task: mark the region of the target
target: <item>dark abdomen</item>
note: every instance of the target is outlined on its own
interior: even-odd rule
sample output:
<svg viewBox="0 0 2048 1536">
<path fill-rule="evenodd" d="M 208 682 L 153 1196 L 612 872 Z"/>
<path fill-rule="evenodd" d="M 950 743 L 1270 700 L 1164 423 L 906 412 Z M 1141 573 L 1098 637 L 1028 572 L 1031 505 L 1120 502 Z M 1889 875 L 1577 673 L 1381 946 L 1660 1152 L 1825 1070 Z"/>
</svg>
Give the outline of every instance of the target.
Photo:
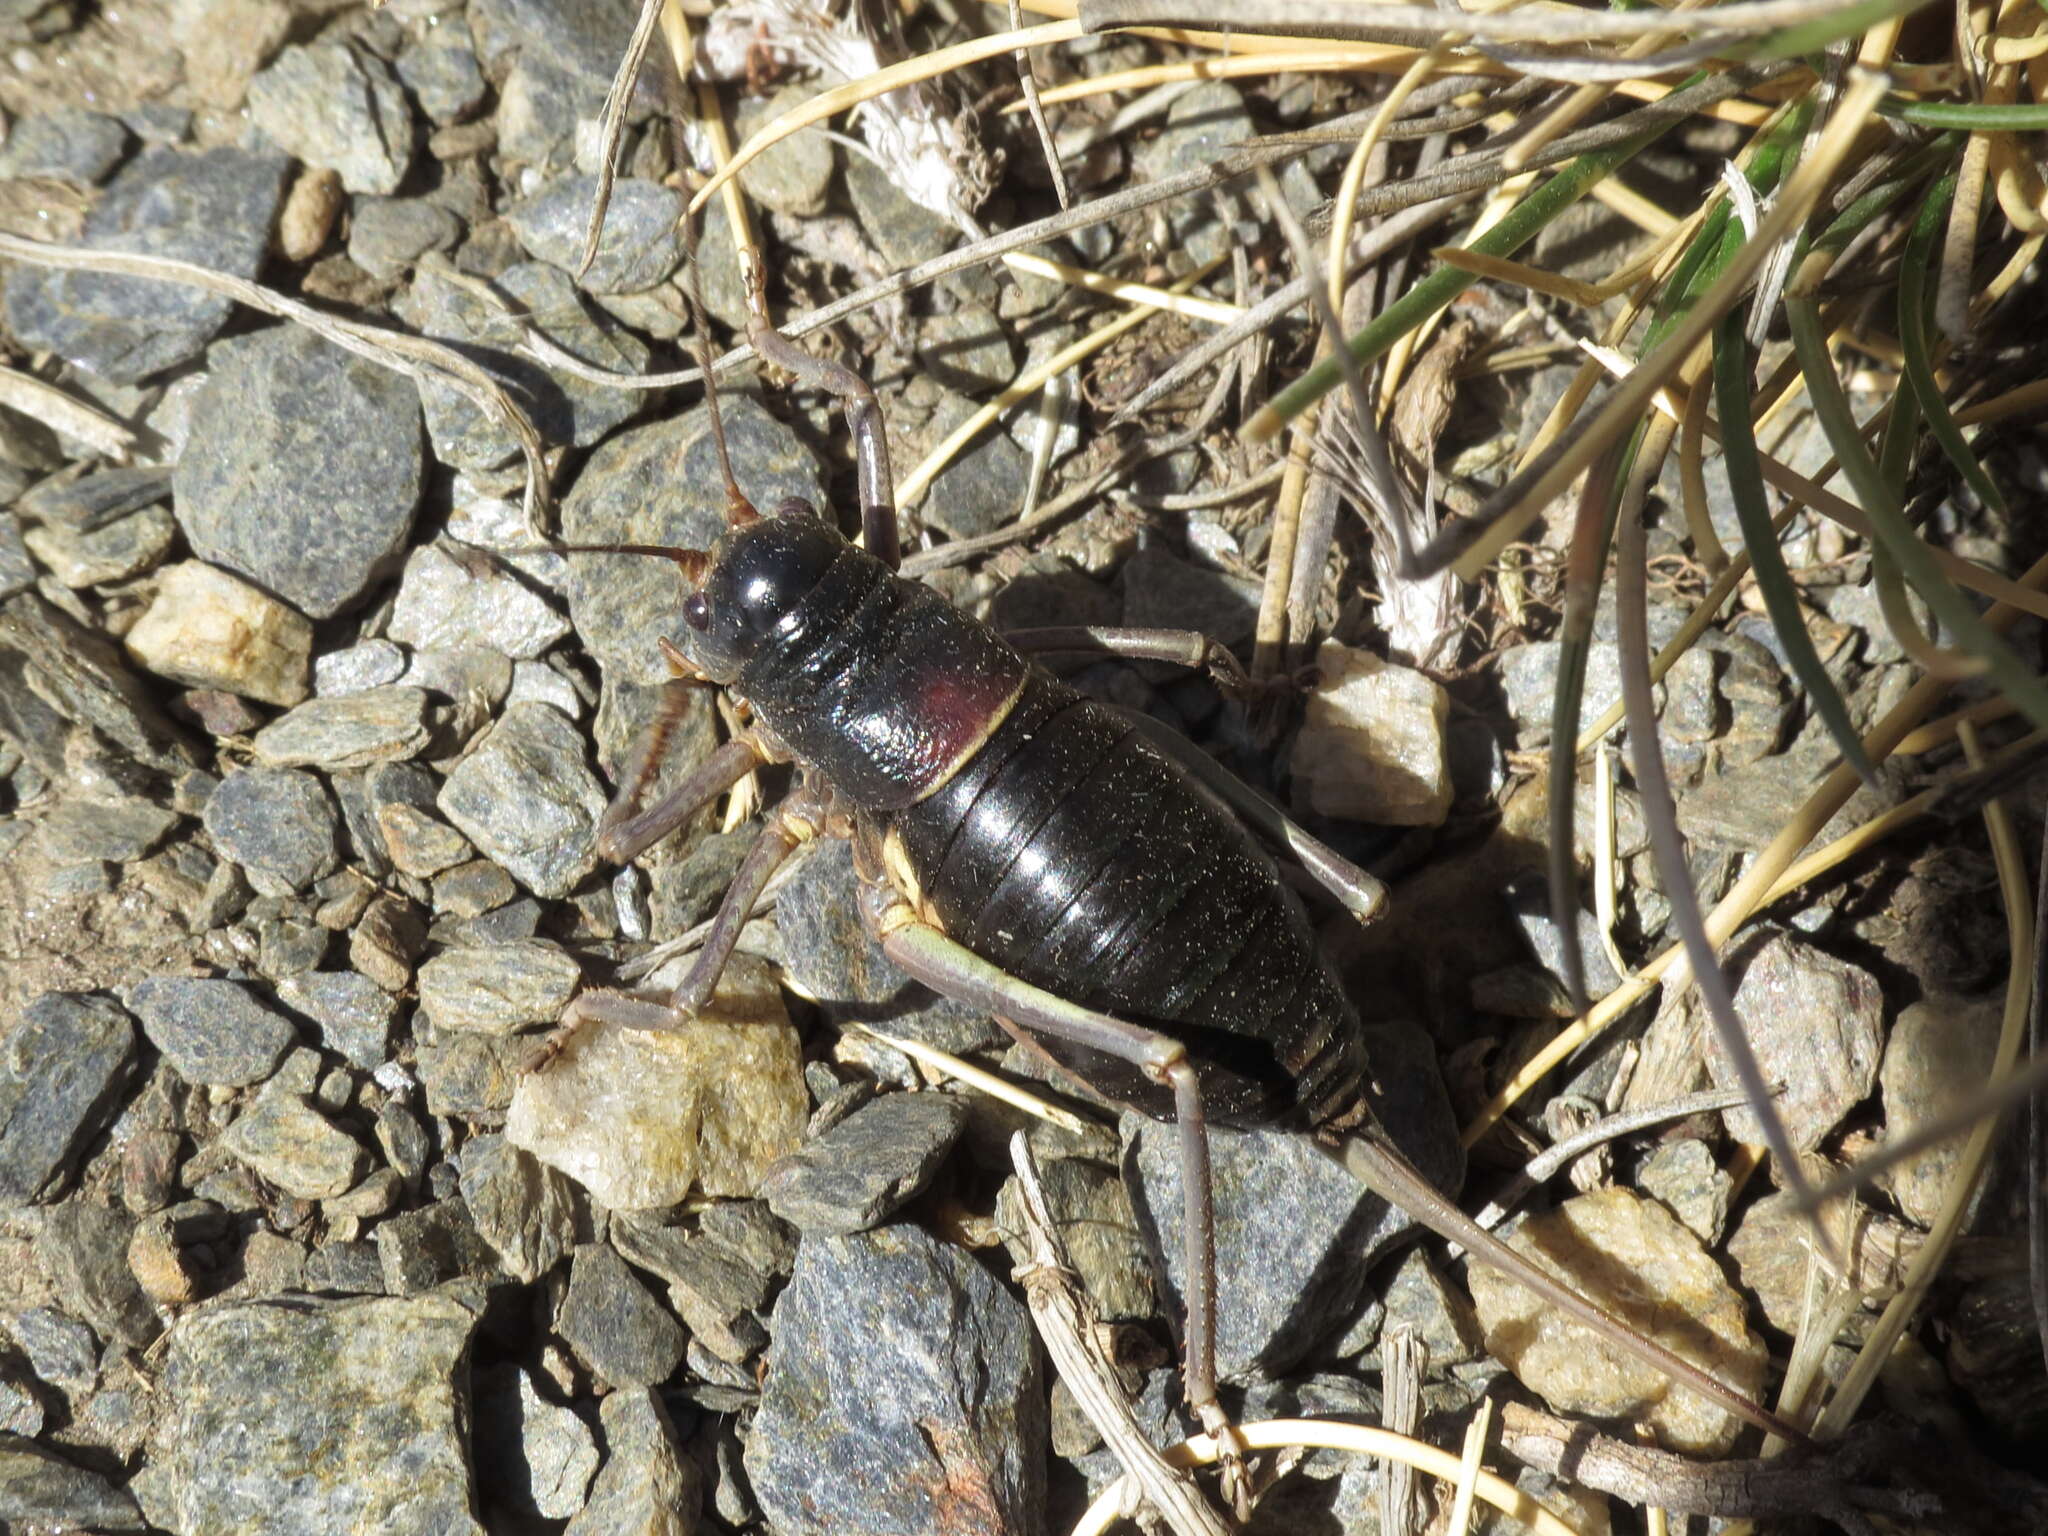
<svg viewBox="0 0 2048 1536">
<path fill-rule="evenodd" d="M 1035 986 L 1181 1039 L 1200 1069 L 1208 1113 L 1223 1124 L 1314 1126 L 1351 1111 L 1363 1090 L 1363 1044 L 1356 1016 L 1320 959 L 1308 920 L 1271 861 L 1230 812 L 1116 714 L 1035 671 L 1012 712 L 971 761 L 929 797 L 887 814 L 925 896 L 948 935 Z M 1050 1054 L 1097 1089 L 1159 1118 L 1171 1118 L 1172 1095 L 1127 1064 L 1058 1041 L 1037 1040 Z"/>
</svg>

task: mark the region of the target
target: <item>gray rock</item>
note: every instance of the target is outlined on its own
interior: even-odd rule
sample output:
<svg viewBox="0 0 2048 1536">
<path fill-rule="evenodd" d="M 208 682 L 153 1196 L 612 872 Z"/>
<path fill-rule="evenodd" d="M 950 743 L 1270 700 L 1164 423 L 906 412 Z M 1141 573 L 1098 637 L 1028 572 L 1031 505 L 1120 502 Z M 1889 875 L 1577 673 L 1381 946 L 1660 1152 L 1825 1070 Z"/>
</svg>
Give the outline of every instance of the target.
<svg viewBox="0 0 2048 1536">
<path fill-rule="evenodd" d="M 1795 1151 L 1810 1151 L 1876 1084 L 1884 1010 L 1882 989 L 1875 976 L 1783 932 L 1768 932 L 1750 937 L 1729 959 L 1729 969 L 1739 974 L 1734 1003 L 1766 1082 L 1784 1085 L 1773 1103 Z M 1746 1143 L 1763 1143 L 1764 1133 L 1756 1112 L 1746 1106 L 1722 1112 L 1730 1134 Z M 1709 1040 L 1708 1066 L 1717 1087 L 1737 1086 L 1737 1073 L 1716 1032 Z"/>
<path fill-rule="evenodd" d="M 374 638 L 315 658 L 313 665 L 314 691 L 322 697 L 337 697 L 396 682 L 406 670 L 408 659 L 399 646 L 385 638 Z"/>
<path fill-rule="evenodd" d="M 824 213 L 834 167 L 833 145 L 822 131 L 804 131 L 778 142 L 754 159 L 739 174 L 747 195 L 778 213 L 801 217 Z M 810 99 L 817 91 L 811 84 L 792 83 L 767 96 L 743 101 L 734 127 L 741 142 L 763 124 Z"/>
<path fill-rule="evenodd" d="M 1427 1345 L 1429 1367 L 1433 1372 L 1474 1359 L 1481 1351 L 1482 1340 L 1470 1300 L 1438 1272 L 1426 1253 L 1415 1250 L 1405 1257 L 1384 1289 L 1384 1330 L 1403 1326 L 1413 1331 Z"/>
<path fill-rule="evenodd" d="M 610 439 L 594 451 L 562 508 L 562 537 L 571 542 L 625 542 L 707 548 L 723 530 L 724 492 L 706 412 L 700 407 L 673 419 L 638 427 Z M 666 682 L 669 673 L 653 641 L 660 615 L 676 612 L 685 592 L 675 568 L 643 556 L 579 556 L 570 565 L 569 594 L 574 627 L 605 670 L 648 685 Z M 826 489 L 819 468 L 796 434 L 748 397 L 729 393 L 724 398 L 725 428 L 741 488 L 758 507 L 768 508 L 791 496 L 822 504 Z"/>
<path fill-rule="evenodd" d="M 4 150 L 0 150 L 0 178 L 45 178 L 85 185 L 96 184 L 115 167 L 127 144 L 127 131 L 118 118 L 76 108 L 68 108 L 23 118 L 8 132 Z"/>
<path fill-rule="evenodd" d="M 1017 516 L 1029 470 L 1029 457 L 1010 435 L 993 425 L 973 439 L 936 477 L 922 507 L 924 517 L 958 537 L 969 538 L 988 533 Z M 963 396 L 947 395 L 935 412 L 930 431 L 934 446 L 974 412 L 975 405 Z"/>
<path fill-rule="evenodd" d="M 486 1278 L 495 1272 L 495 1253 L 478 1233 L 467 1207 L 459 1196 L 452 1196 L 379 1222 L 374 1237 L 386 1293 L 399 1296 L 420 1295 L 459 1277 Z"/>
<path fill-rule="evenodd" d="M 254 888 L 263 895 L 284 896 L 303 890 L 339 867 L 339 815 L 332 800 L 316 776 L 296 769 L 247 768 L 230 772 L 208 801 L 203 822 L 221 853 L 245 869 Z"/>
<path fill-rule="evenodd" d="M 54 863 L 67 864 L 94 859 L 126 864 L 143 858 L 179 821 L 177 814 L 137 798 L 103 799 L 67 798 L 46 813 L 36 827 L 44 855 Z"/>
<path fill-rule="evenodd" d="M 52 1307 L 39 1307 L 12 1314 L 0 1314 L 0 1325 L 20 1348 L 38 1379 L 63 1392 L 81 1397 L 93 1390 L 99 1380 L 99 1352 L 92 1328 Z"/>
<path fill-rule="evenodd" d="M 582 980 L 581 964 L 557 946 L 539 939 L 505 944 L 450 949 L 426 962 L 417 973 L 421 1008 L 436 1029 L 505 1034 L 558 1019 Z"/>
<path fill-rule="evenodd" d="M 175 470 L 177 517 L 196 553 L 242 574 L 314 618 L 328 618 L 354 602 L 404 543 L 419 498 L 423 469 L 417 393 L 410 381 L 290 325 L 223 342 L 209 357 L 212 369 L 187 446 Z"/>
<path fill-rule="evenodd" d="M 488 10 L 472 21 L 480 28 L 486 15 L 492 34 L 503 33 L 502 46 L 519 45 L 528 54 L 573 71 L 602 88 L 610 83 L 639 12 L 630 0 L 491 0 Z M 496 51 L 482 41 L 484 33 L 479 30 L 479 46 L 487 63 Z"/>
<path fill-rule="evenodd" d="M 1498 657 L 1499 674 L 1517 730 L 1517 741 L 1526 748 L 1548 744 L 1561 647 L 1558 641 L 1544 641 L 1510 647 Z M 1593 720 L 1621 699 L 1619 665 L 1614 646 L 1595 644 L 1589 653 L 1581 709 L 1581 725 Z"/>
<path fill-rule="evenodd" d="M 1566 974 L 1564 944 L 1551 914 L 1547 882 L 1541 876 L 1530 874 L 1508 881 L 1502 891 L 1517 926 L 1522 932 L 1533 957 L 1562 985 Z M 1578 943 L 1587 991 L 1595 1000 L 1608 994 L 1622 983 L 1607 956 L 1596 915 L 1582 909 L 1578 913 Z"/>
<path fill-rule="evenodd" d="M 694 1460 L 680 1452 L 673 1426 L 657 1394 L 649 1388 L 625 1388 L 605 1396 L 600 1407 L 600 1424 L 608 1454 L 583 1508 L 564 1529 L 563 1536 L 611 1536 L 620 1532 L 634 1536 L 686 1536 L 697 1529 L 702 1500 L 702 1474 Z"/>
<path fill-rule="evenodd" d="M 589 1426 L 572 1410 L 542 1398 L 530 1374 L 515 1366 L 500 1366 L 478 1375 L 475 1442 L 480 1485 L 510 1512 L 528 1519 L 564 1520 L 582 1511 L 586 1492 L 601 1460 Z"/>
<path fill-rule="evenodd" d="M 154 1525 L 233 1536 L 318 1536 L 345 1529 L 433 1532 L 440 1536 L 482 1536 L 472 1513 L 468 1459 L 468 1348 L 482 1305 L 475 1293 L 454 1287 L 420 1297 L 326 1300 L 301 1296 L 234 1303 L 188 1314 L 173 1332 L 161 1385 L 162 1412 L 152 1435 L 148 1473 L 137 1490 Z M 233 1458 L 219 1453 L 230 1442 L 242 1446 Z"/>
<path fill-rule="evenodd" d="M 171 470 L 163 465 L 110 466 L 67 481 L 59 477 L 44 481 L 20 500 L 20 511 L 41 522 L 80 532 L 93 532 L 168 497 L 171 489 Z"/>
<path fill-rule="evenodd" d="M 319 766 L 332 772 L 417 756 L 429 743 L 426 692 L 416 687 L 384 686 L 330 698 L 316 697 L 300 704 L 255 734 L 252 744 L 258 762 L 271 767 Z"/>
<path fill-rule="evenodd" d="M 310 1100 L 292 1092 L 268 1091 L 230 1125 L 221 1138 L 221 1146 L 272 1185 L 303 1199 L 327 1199 L 342 1195 L 356 1185 L 365 1170 L 367 1153 L 360 1143 L 323 1114 Z"/>
<path fill-rule="evenodd" d="M 614 184 L 596 257 L 579 285 L 592 294 L 633 294 L 653 287 L 673 274 L 682 256 L 678 239 L 683 203 L 681 194 L 656 183 L 632 177 L 620 177 Z M 505 214 L 522 247 L 533 257 L 573 273 L 580 262 L 597 185 L 593 176 L 558 176 L 533 196 L 510 206 Z"/>
<path fill-rule="evenodd" d="M 244 278 L 257 277 L 283 193 L 288 162 L 281 156 L 221 148 L 190 155 L 160 148 L 147 150 L 117 176 L 87 219 L 78 241 L 90 249 L 168 256 Z M 6 291 L 7 321 L 16 338 L 31 350 L 48 350 L 114 383 L 132 383 L 196 357 L 230 314 L 231 299 L 181 284 L 55 268 L 23 268 L 10 273 Z"/>
<path fill-rule="evenodd" d="M 166 508 L 149 507 L 91 531 L 77 531 L 57 526 L 31 528 L 23 535 L 27 548 L 67 587 L 78 589 L 130 580 L 157 565 L 169 548 L 177 527 Z"/>
<path fill-rule="evenodd" d="M 0 520 L 0 602 L 34 585 L 39 574 L 26 549 L 18 520 L 11 517 Z"/>
<path fill-rule="evenodd" d="M 307 1292 L 337 1295 L 377 1295 L 383 1293 L 383 1277 L 375 1243 L 366 1239 L 347 1242 L 331 1241 L 318 1246 L 308 1255 L 304 1272 L 304 1285 Z"/>
<path fill-rule="evenodd" d="M 143 1030 L 171 1066 L 187 1081 L 208 1086 L 239 1087 L 262 1081 L 275 1071 L 298 1039 L 290 1022 L 258 999 L 247 983 L 228 979 L 161 977 L 145 979 L 129 988 L 124 999 L 141 1020 Z"/>
<path fill-rule="evenodd" d="M 521 1073 L 521 1063 L 532 1047 L 528 1042 L 475 1035 L 451 1035 L 444 1040 L 418 1045 L 415 1062 L 425 1092 L 426 1108 L 432 1115 L 499 1118 L 511 1106 Z"/>
<path fill-rule="evenodd" d="M 51 1195 L 74 1157 L 106 1126 L 118 1109 L 131 1074 L 135 1053 L 134 1022 L 107 997 L 51 992 L 30 1003 L 0 1044 L 0 1208 L 24 1204 Z"/>
<path fill-rule="evenodd" d="M 162 714 L 151 689 L 122 662 L 120 653 L 100 631 L 89 628 L 31 592 L 23 592 L 0 606 L 0 721 L 20 751 L 48 775 L 71 777 L 60 748 L 64 735 L 63 719 L 92 727 L 121 753 L 161 773 L 180 776 L 196 764 L 197 754 L 187 737 Z"/>
<path fill-rule="evenodd" d="M 963 1252 L 914 1226 L 804 1241 L 790 1282 L 778 1300 L 762 1398 L 744 1460 L 754 1493 L 772 1526 L 786 1536 L 814 1536 L 869 1527 L 881 1508 L 903 1529 L 1037 1533 L 1043 1519 L 1047 1425 L 1035 1343 L 1025 1307 Z"/>
<path fill-rule="evenodd" d="M 397 1000 L 368 977 L 355 970 L 325 973 L 309 972 L 290 977 L 278 983 L 278 999 L 316 1024 L 323 1045 L 365 1071 L 374 1070 L 388 1060 L 398 1009 Z"/>
<path fill-rule="evenodd" d="M 1654 1149 L 1638 1169 L 1637 1182 L 1643 1192 L 1659 1200 L 1708 1246 L 1717 1245 L 1726 1225 L 1732 1191 L 1732 1177 L 1718 1165 L 1708 1144 L 1694 1137 L 1665 1142 Z"/>
<path fill-rule="evenodd" d="M 1040 1184 L 1068 1255 L 1100 1317 L 1111 1323 L 1152 1318 L 1157 1307 L 1150 1264 L 1127 1191 L 1113 1170 L 1089 1159 L 1062 1157 L 1040 1162 Z M 1025 1227 L 1020 1189 L 1013 1177 L 1004 1184 L 997 1201 L 997 1224 L 1014 1262 L 1027 1263 L 1033 1250 Z"/>
<path fill-rule="evenodd" d="M 46 1422 L 46 1414 L 32 1375 L 24 1362 L 12 1354 L 0 1357 L 0 1433 L 33 1437 L 41 1432 Z"/>
<path fill-rule="evenodd" d="M 438 545 L 420 547 L 408 559 L 387 627 L 389 636 L 403 645 L 429 650 L 484 645 L 511 658 L 538 658 L 569 631 L 568 621 L 524 580 L 503 567 L 453 557 Z"/>
<path fill-rule="evenodd" d="M 1680 828 L 1696 851 L 1703 849 L 1746 854 L 1764 846 L 1801 807 L 1838 758 L 1833 745 L 1823 742 L 1810 749 L 1802 743 L 1788 752 L 1707 775 L 1697 788 L 1679 793 L 1677 812 Z M 1848 804 L 1818 836 L 1824 842 L 1849 826 L 1862 824 L 1884 809 L 1892 797 L 1879 798 L 1860 786 Z"/>
<path fill-rule="evenodd" d="M 770 1171 L 759 1192 L 774 1213 L 809 1236 L 837 1235 L 872 1228 L 921 1192 L 940 1167 L 964 1127 L 968 1108 L 958 1096 L 944 1093 L 885 1094 L 836 1125 Z"/>
<path fill-rule="evenodd" d="M 1247 140 L 1256 132 L 1241 92 L 1226 81 L 1209 81 L 1195 84 L 1173 99 L 1164 129 L 1134 157 L 1134 166 L 1147 180 L 1163 180 L 1206 167 L 1226 150 Z M 1173 244 L 1168 254 L 1169 271 L 1182 272 L 1226 252 L 1233 233 L 1218 215 L 1217 203 L 1207 198 L 1182 199 L 1167 215 Z M 1222 204 L 1236 214 L 1236 198 L 1226 195 Z"/>
<path fill-rule="evenodd" d="M 866 155 L 849 155 L 844 180 L 856 215 L 865 233 L 890 267 L 897 269 L 912 266 L 944 253 L 959 237 L 960 231 L 939 216 L 915 202 L 893 184 L 890 174 Z"/>
<path fill-rule="evenodd" d="M 1371 1260 L 1410 1225 L 1405 1213 L 1390 1208 L 1300 1136 L 1211 1129 L 1211 1151 L 1216 1220 L 1216 1264 L 1220 1288 L 1216 1369 L 1226 1381 L 1283 1373 L 1355 1314 Z M 1372 1103 L 1392 1140 L 1439 1189 L 1455 1192 L 1462 1170 L 1462 1151 L 1430 1043 L 1415 1026 L 1388 1022 L 1367 1027 L 1368 1058 L 1373 1064 Z M 1124 1177 L 1172 1318 L 1184 1318 L 1185 1270 L 1181 1173 L 1177 1128 L 1126 1114 Z"/>
<path fill-rule="evenodd" d="M 555 1325 L 558 1332 L 597 1376 L 616 1386 L 655 1386 L 670 1378 L 683 1358 L 685 1331 L 609 1245 L 585 1244 L 575 1250 L 568 1287 Z"/>
<path fill-rule="evenodd" d="M 450 250 L 463 238 L 464 221 L 448 209 L 419 198 L 365 197 L 357 199 L 352 212 L 348 242 L 349 259 L 374 277 L 390 280 L 400 279 L 425 252 Z"/>
<path fill-rule="evenodd" d="M 47 1211 L 35 1249 L 46 1279 L 67 1310 L 84 1319 L 102 1338 L 137 1349 L 146 1348 L 162 1330 L 156 1313 L 128 1264 L 128 1247 L 135 1222 L 124 1213 L 82 1197 L 63 1202 Z"/>
<path fill-rule="evenodd" d="M 432 122 L 443 125 L 466 117 L 482 103 L 487 85 L 474 53 L 468 47 L 429 40 L 410 44 L 396 59 L 397 76 Z"/>
<path fill-rule="evenodd" d="M 1141 549 L 1125 566 L 1122 577 L 1124 596 L 1124 623 L 1134 627 L 1160 627 L 1197 630 L 1226 645 L 1236 645 L 1250 637 L 1256 622 L 1259 594 L 1257 582 L 1183 561 L 1161 548 Z"/>
<path fill-rule="evenodd" d="M 749 1361 L 768 1340 L 755 1314 L 764 1311 L 772 1291 L 794 1262 L 795 1242 L 788 1229 L 758 1200 L 720 1203 L 705 1210 L 694 1233 L 627 1217 L 615 1218 L 611 1228 L 613 1245 L 633 1264 L 667 1281 L 670 1301 L 693 1338 L 721 1359 L 734 1364 Z"/>
<path fill-rule="evenodd" d="M 373 55 L 338 42 L 288 47 L 248 84 L 248 107 L 254 123 L 273 141 L 303 163 L 336 171 L 347 191 L 356 194 L 390 194 L 398 188 L 413 158 L 416 132 L 410 104 L 388 65 Z"/>
<path fill-rule="evenodd" d="M 511 706 L 472 753 L 448 776 L 437 801 L 442 814 L 481 850 L 536 894 L 553 900 L 566 896 L 596 865 L 595 832 L 607 798 L 586 762 L 584 741 L 573 724 L 544 704 L 522 704 Z"/>
<path fill-rule="evenodd" d="M 1005 386 L 1016 374 L 1016 357 L 1013 343 L 996 314 L 984 305 L 966 303 L 948 313 L 928 317 L 921 325 L 917 355 L 924 368 L 943 386 L 973 394 L 985 394 Z"/>
<path fill-rule="evenodd" d="M 533 1282 L 552 1269 L 561 1256 L 573 1247 L 576 1234 L 576 1198 L 570 1180 L 496 1134 L 477 1137 L 463 1146 L 460 1161 L 460 1189 L 479 1235 L 493 1248 L 507 1273 L 523 1283 Z"/>
<path fill-rule="evenodd" d="M 1885 1047 L 1880 1072 L 1883 1093 L 1885 1133 L 1888 1139 L 1901 1138 L 1959 1108 L 1981 1089 L 1990 1072 L 2000 1034 L 2002 1006 L 2000 1000 L 1935 996 L 1909 1005 L 1898 1014 Z M 1887 1182 L 1902 1211 L 1924 1227 L 1933 1225 L 1951 1192 L 1966 1144 L 1960 1137 L 1928 1149 L 1891 1169 Z"/>
<path fill-rule="evenodd" d="M 495 120 L 499 153 L 505 162 L 551 174 L 569 170 L 575 162 L 575 144 L 579 122 L 596 122 L 602 115 L 607 87 L 554 64 L 546 56 L 525 52 L 519 57 L 500 88 Z"/>
<path fill-rule="evenodd" d="M 53 1451 L 21 1435 L 0 1432 L 0 1522 L 26 1530 L 39 1529 L 117 1531 L 143 1530 L 147 1525 L 133 1497 L 98 1473 L 65 1460 Z"/>
<path fill-rule="evenodd" d="M 379 1146 L 393 1167 L 410 1183 L 416 1183 L 425 1171 L 433 1149 L 427 1130 L 401 1100 L 391 1099 L 377 1113 L 376 1135 Z"/>
<path fill-rule="evenodd" d="M 1007 1039 L 988 1014 L 938 995 L 907 977 L 889 961 L 861 923 L 850 845 L 832 843 L 816 847 L 782 889 L 777 904 L 777 926 L 783 940 L 784 965 L 795 989 L 816 1002 L 835 1023 L 857 1022 L 957 1054 L 985 1048 Z"/>
</svg>

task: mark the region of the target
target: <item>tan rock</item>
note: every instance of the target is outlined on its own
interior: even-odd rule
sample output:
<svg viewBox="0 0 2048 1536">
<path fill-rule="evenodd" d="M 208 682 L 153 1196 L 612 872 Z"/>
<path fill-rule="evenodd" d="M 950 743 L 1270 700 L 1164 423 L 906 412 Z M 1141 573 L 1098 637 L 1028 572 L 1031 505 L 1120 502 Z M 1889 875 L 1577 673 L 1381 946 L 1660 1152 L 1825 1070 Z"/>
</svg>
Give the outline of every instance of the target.
<svg viewBox="0 0 2048 1536">
<path fill-rule="evenodd" d="M 1572 1199 L 1553 1211 L 1526 1220 L 1508 1240 L 1509 1244 L 1580 1290 L 1609 1312 L 1752 1398 L 1762 1386 L 1766 1359 L 1765 1343 L 1746 1326 L 1743 1301 L 1692 1233 L 1660 1206 L 1624 1189 L 1606 1189 Z M 1700 1455 L 1725 1455 L 1741 1426 L 1727 1411 L 1673 1384 L 1667 1377 L 1480 1264 L 1473 1263 L 1467 1274 L 1488 1349 L 1558 1412 L 1648 1423 L 1664 1448 Z"/>
<path fill-rule="evenodd" d="M 711 1002 L 699 1017 L 680 1030 L 655 1032 L 591 1022 L 580 1030 L 546 1072 L 524 1076 L 517 1087 L 505 1127 L 505 1139 L 580 1182 L 604 1205 L 616 1211 L 669 1206 L 694 1191 L 713 1197 L 750 1197 L 769 1166 L 800 1143 L 809 1108 L 802 1077 L 800 1043 L 769 969 L 759 961 L 736 955 Z"/>
<path fill-rule="evenodd" d="M 2000 998 L 1970 999 L 1937 994 L 1902 1010 L 1893 1024 L 1880 1067 L 1887 1138 L 1901 1138 L 1958 1108 L 1985 1085 L 1996 1051 L 2003 1007 Z M 1891 1169 L 1885 1181 L 1904 1212 L 1922 1226 L 1932 1226 L 1947 1199 L 1968 1140 L 1959 1136 L 1922 1152 Z"/>
<path fill-rule="evenodd" d="M 1449 810 L 1453 794 L 1445 742 L 1449 696 L 1425 674 L 1387 662 L 1368 652 L 1325 641 L 1315 659 L 1322 680 L 1311 695 L 1292 761 L 1298 800 L 1322 815 L 1393 825 L 1440 825 Z"/>
<path fill-rule="evenodd" d="M 162 570 L 153 602 L 123 639 L 128 653 L 139 665 L 158 675 L 194 688 L 217 689 L 284 707 L 305 699 L 313 633 L 310 621 L 294 609 L 241 580 L 202 561 L 188 561 Z"/>
</svg>

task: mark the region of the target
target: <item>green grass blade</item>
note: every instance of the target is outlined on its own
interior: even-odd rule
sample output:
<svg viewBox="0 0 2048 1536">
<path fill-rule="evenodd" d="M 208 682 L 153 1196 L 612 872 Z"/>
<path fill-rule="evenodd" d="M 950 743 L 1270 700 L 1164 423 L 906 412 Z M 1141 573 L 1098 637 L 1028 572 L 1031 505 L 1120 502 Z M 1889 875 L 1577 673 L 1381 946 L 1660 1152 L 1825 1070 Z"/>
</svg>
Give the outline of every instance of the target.
<svg viewBox="0 0 2048 1536">
<path fill-rule="evenodd" d="M 1957 180 L 1953 171 L 1938 182 L 1921 206 L 1904 250 L 1899 277 L 1899 336 L 1910 392 L 1943 452 L 1986 507 L 2003 517 L 2009 512 L 2004 498 L 1969 445 L 1941 393 L 1934 371 L 1927 325 L 1929 298 L 1927 278 Z"/>
<path fill-rule="evenodd" d="M 2048 728 L 2048 686 L 1988 627 L 1972 605 L 1945 576 L 1905 518 L 1896 488 L 1886 481 L 1866 447 L 1830 358 L 1817 304 L 1811 297 L 1787 298 L 1784 304 L 1813 409 L 1870 523 L 1872 533 L 1959 647 L 1984 661 L 1991 679 L 2035 725 Z"/>
<path fill-rule="evenodd" d="M 1723 464 L 1759 591 L 1792 669 L 1845 760 L 1868 785 L 1877 777 L 1845 702 L 1813 644 L 1800 612 L 1797 592 L 1773 530 L 1751 418 L 1750 361 L 1741 316 L 1732 310 L 1719 324 L 1714 337 L 1713 376 L 1721 430 Z"/>
</svg>

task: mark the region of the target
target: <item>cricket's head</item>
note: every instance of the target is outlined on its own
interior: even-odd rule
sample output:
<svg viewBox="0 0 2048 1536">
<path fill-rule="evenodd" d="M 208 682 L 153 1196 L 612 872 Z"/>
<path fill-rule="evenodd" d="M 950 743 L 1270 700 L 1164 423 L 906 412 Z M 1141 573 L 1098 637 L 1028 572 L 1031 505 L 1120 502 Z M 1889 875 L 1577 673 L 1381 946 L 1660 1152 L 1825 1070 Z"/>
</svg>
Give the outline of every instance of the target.
<svg viewBox="0 0 2048 1536">
<path fill-rule="evenodd" d="M 702 577 L 682 607 L 685 651 L 707 676 L 720 683 L 732 683 L 759 651 L 790 623 L 799 604 L 847 547 L 843 537 L 806 501 L 792 497 L 779 504 L 769 516 L 732 523 L 709 552 Z"/>
</svg>

